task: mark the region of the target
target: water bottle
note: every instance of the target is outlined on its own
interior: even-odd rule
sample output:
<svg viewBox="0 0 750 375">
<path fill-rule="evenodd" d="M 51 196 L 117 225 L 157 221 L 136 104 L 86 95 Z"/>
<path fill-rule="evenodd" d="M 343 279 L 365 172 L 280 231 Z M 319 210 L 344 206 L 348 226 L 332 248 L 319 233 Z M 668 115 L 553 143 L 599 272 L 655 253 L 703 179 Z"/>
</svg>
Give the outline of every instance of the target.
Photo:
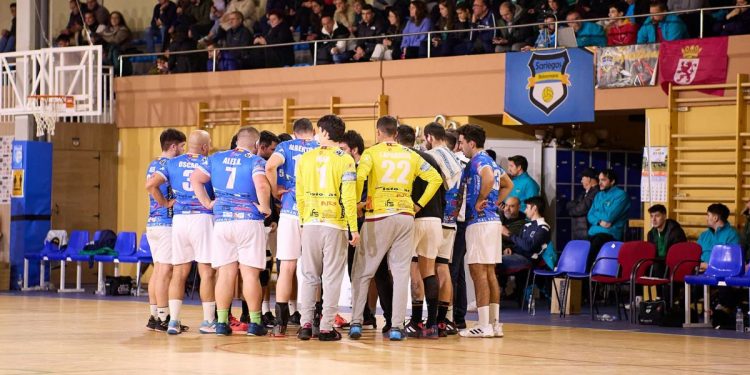
<svg viewBox="0 0 750 375">
<path fill-rule="evenodd" d="M 744 317 L 741 308 L 737 307 L 736 318 L 736 331 L 739 332 L 744 332 Z"/>
<path fill-rule="evenodd" d="M 541 35 L 542 36 L 540 41 L 539 42 L 536 47 L 539 48 L 545 48 L 548 46 L 549 42 L 549 32 L 545 29 L 543 29 L 539 31 Z"/>
<path fill-rule="evenodd" d="M 535 314 L 535 300 L 532 294 L 532 298 L 531 298 L 529 310 L 531 315 L 534 316 Z"/>
</svg>

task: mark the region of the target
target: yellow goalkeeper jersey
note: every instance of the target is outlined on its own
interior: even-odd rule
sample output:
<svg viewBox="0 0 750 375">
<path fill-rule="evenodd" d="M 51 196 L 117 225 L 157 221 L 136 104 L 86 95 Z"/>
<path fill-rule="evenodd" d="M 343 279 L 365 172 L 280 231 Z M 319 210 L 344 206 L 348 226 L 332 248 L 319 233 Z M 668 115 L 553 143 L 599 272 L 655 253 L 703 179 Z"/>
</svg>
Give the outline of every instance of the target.
<svg viewBox="0 0 750 375">
<path fill-rule="evenodd" d="M 382 142 L 365 150 L 357 167 L 357 196 L 361 196 L 364 189 L 364 184 L 367 180 L 366 218 L 371 219 L 389 216 L 402 213 L 414 215 L 414 203 L 424 207 L 437 191 L 442 183 L 442 179 L 439 173 L 417 153 L 408 148 L 392 142 Z M 412 186 L 416 177 L 420 177 L 428 183 L 427 187 L 418 202 L 413 202 L 411 198 Z"/>
<path fill-rule="evenodd" d="M 296 193 L 297 207 L 302 225 L 322 225 L 344 230 L 358 231 L 356 205 L 358 201 L 356 194 L 356 172 L 354 160 L 341 149 L 322 146 L 304 153 L 296 163 Z"/>
</svg>

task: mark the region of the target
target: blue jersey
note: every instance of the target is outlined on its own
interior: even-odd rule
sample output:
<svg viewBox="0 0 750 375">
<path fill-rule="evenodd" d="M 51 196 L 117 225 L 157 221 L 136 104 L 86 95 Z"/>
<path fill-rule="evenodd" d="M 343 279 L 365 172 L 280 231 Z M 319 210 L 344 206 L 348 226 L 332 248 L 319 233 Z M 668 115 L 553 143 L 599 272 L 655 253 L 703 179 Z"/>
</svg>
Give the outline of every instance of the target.
<svg viewBox="0 0 750 375">
<path fill-rule="evenodd" d="M 194 154 L 183 154 L 168 161 L 155 172 L 162 175 L 168 182 L 172 188 L 176 202 L 173 208 L 175 215 L 180 214 L 211 214 L 212 210 L 204 208 L 196 196 L 190 183 L 190 176 L 197 166 L 207 164 L 207 157 L 202 155 Z M 205 185 L 208 195 L 213 199 L 213 186 L 209 183 Z"/>
<path fill-rule="evenodd" d="M 216 153 L 209 157 L 206 165 L 200 165 L 196 167 L 211 178 L 211 183 L 214 187 L 216 198 L 213 209 L 215 222 L 239 220 L 264 220 L 264 216 L 253 203 L 259 203 L 257 192 L 252 177 L 259 174 L 265 176 L 265 160 L 244 149 L 236 149 Z"/>
<path fill-rule="evenodd" d="M 465 217 L 467 225 L 485 222 L 491 222 L 500 221 L 500 218 L 497 206 L 499 194 L 499 189 L 500 179 L 505 173 L 485 151 L 481 151 L 473 156 L 468 165 L 464 170 L 462 178 L 462 183 L 466 188 L 466 212 Z M 491 168 L 494 180 L 492 189 L 488 195 L 486 208 L 479 212 L 476 211 L 475 206 L 481 190 L 481 181 L 480 172 L 485 168 Z"/>
<path fill-rule="evenodd" d="M 159 206 L 155 199 L 149 194 L 149 216 L 147 222 L 147 227 L 156 226 L 171 226 L 172 224 L 173 209 Z M 150 163 L 147 172 L 146 177 L 147 181 L 156 171 L 167 163 L 169 159 L 165 157 L 159 157 Z M 167 200 L 174 199 L 171 187 L 167 181 L 158 187 L 162 194 Z"/>
<path fill-rule="evenodd" d="M 298 215 L 296 202 L 295 191 L 296 180 L 295 175 L 296 162 L 298 161 L 302 154 L 319 146 L 318 141 L 310 140 L 295 139 L 295 140 L 286 141 L 279 144 L 276 148 L 274 154 L 282 157 L 282 163 L 278 169 L 278 178 L 277 182 L 279 187 L 289 191 L 281 196 L 281 214 Z"/>
</svg>

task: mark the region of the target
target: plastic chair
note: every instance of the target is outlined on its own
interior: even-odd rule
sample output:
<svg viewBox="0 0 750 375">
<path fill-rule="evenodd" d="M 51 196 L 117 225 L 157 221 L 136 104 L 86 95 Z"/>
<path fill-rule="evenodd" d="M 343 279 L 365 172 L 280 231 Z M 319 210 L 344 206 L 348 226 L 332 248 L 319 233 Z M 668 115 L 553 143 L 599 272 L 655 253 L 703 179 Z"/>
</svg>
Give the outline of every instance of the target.
<svg viewBox="0 0 750 375">
<path fill-rule="evenodd" d="M 88 231 L 72 231 L 69 238 L 68 245 L 65 251 L 50 254 L 47 258 L 51 261 L 60 261 L 60 287 L 57 292 L 83 292 L 84 290 L 81 285 L 82 267 L 81 262 L 90 261 L 92 257 L 80 253 L 89 241 L 89 235 Z M 66 263 L 70 261 L 76 261 L 76 288 L 72 289 L 66 288 L 65 278 L 66 274 Z"/>
<path fill-rule="evenodd" d="M 535 280 L 536 276 L 550 277 L 555 278 L 555 277 L 564 276 L 566 284 L 561 296 L 557 289 L 556 285 L 553 281 L 553 287 L 558 297 L 558 303 L 560 306 L 560 316 L 565 317 L 565 308 L 567 300 L 567 291 L 569 288 L 569 274 L 581 274 L 586 272 L 586 264 L 590 247 L 590 241 L 574 240 L 567 243 L 560 257 L 557 265 L 554 270 L 549 271 L 545 270 L 534 270 L 534 276 L 532 282 L 532 288 L 536 285 Z M 532 299 L 533 297 L 533 289 L 532 291 Z"/>
<path fill-rule="evenodd" d="M 570 277 L 580 279 L 588 278 L 589 282 L 589 293 L 590 311 L 593 321 L 594 317 L 594 311 L 598 312 L 598 307 L 594 302 L 594 297 L 596 294 L 596 276 L 609 277 L 617 277 L 619 269 L 618 256 L 623 243 L 618 241 L 612 241 L 604 244 L 601 248 L 595 260 L 589 273 L 577 274 L 569 274 Z M 618 318 L 620 315 L 619 293 L 616 293 L 616 305 L 618 309 Z"/>
<path fill-rule="evenodd" d="M 115 263 L 114 276 L 119 277 L 119 263 L 137 263 L 136 250 L 136 232 L 122 232 L 118 234 L 114 249 L 117 255 L 98 255 L 94 257 L 94 261 L 98 262 L 98 283 L 97 294 L 103 295 L 105 292 L 104 268 L 103 263 Z"/>
<path fill-rule="evenodd" d="M 638 285 L 645 286 L 660 286 L 669 285 L 669 306 L 673 306 L 674 292 L 674 283 L 677 282 L 681 283 L 685 281 L 685 277 L 695 273 L 695 269 L 700 263 L 700 258 L 702 250 L 698 244 L 693 242 L 684 242 L 675 244 L 669 248 L 664 262 L 666 266 L 665 274 L 661 277 L 641 276 L 633 279 L 634 287 Z M 639 269 L 646 261 L 642 260 L 636 267 L 634 272 L 638 273 Z M 648 261 L 659 262 L 657 259 L 648 259 Z"/>
<path fill-rule="evenodd" d="M 149 244 L 146 233 L 144 232 L 141 237 L 141 239 L 137 250 L 135 254 L 137 258 L 136 275 L 136 296 L 140 296 L 141 286 L 141 278 L 142 274 L 141 269 L 142 264 L 152 264 L 153 260 Z"/>
<path fill-rule="evenodd" d="M 685 282 L 690 285 L 716 286 L 723 282 L 730 277 L 735 277 L 741 275 L 743 271 L 742 249 L 739 244 L 733 244 L 729 245 L 715 245 L 712 249 L 712 251 L 706 271 L 700 275 L 691 275 L 685 277 Z"/>
<path fill-rule="evenodd" d="M 60 247 L 54 243 L 45 241 L 42 251 L 38 253 L 24 255 L 23 283 L 22 287 L 22 291 L 37 290 L 44 290 L 45 286 L 44 282 L 45 278 L 45 264 L 49 259 L 50 255 L 58 253 L 64 253 L 64 250 L 60 249 Z M 29 269 L 30 261 L 39 261 L 40 265 L 39 277 L 40 277 L 38 288 L 30 288 L 28 284 L 29 278 Z"/>
</svg>

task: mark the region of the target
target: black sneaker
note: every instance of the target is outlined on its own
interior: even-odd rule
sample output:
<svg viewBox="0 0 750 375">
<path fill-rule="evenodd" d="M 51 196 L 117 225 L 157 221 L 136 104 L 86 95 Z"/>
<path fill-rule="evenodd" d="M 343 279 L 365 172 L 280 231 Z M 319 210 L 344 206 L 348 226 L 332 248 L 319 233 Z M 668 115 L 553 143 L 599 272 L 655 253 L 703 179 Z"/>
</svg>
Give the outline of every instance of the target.
<svg viewBox="0 0 750 375">
<path fill-rule="evenodd" d="M 466 322 L 464 321 L 456 321 L 455 324 L 455 328 L 458 329 L 466 329 L 467 327 Z"/>
<path fill-rule="evenodd" d="M 390 322 L 386 322 L 386 323 L 382 329 L 381 330 L 383 336 L 388 337 L 392 326 Z"/>
<path fill-rule="evenodd" d="M 423 328 L 424 328 L 421 322 L 410 321 L 405 325 L 403 330 L 407 337 L 412 338 L 420 338 Z"/>
<path fill-rule="evenodd" d="M 445 337 L 449 335 L 457 335 L 458 331 L 455 324 L 447 319 L 442 322 L 438 324 L 438 326 L 440 337 Z M 444 334 L 445 336 L 442 335 Z"/>
<path fill-rule="evenodd" d="M 297 311 L 290 315 L 290 317 L 288 323 L 290 325 L 298 326 L 300 325 L 301 315 L 298 311 Z"/>
<path fill-rule="evenodd" d="M 365 316 L 362 323 L 363 328 L 366 327 L 369 329 L 373 329 L 373 330 L 377 329 L 377 321 L 375 317 L 376 316 L 368 315 L 370 316 Z"/>
<path fill-rule="evenodd" d="M 341 340 L 342 337 L 340 333 L 334 329 L 329 330 L 331 331 L 320 331 L 318 338 L 321 341 L 337 341 Z"/>
<path fill-rule="evenodd" d="M 158 332 L 166 332 L 168 328 L 168 318 L 164 321 L 157 317 L 155 322 L 155 326 L 154 330 Z"/>
<path fill-rule="evenodd" d="M 275 324 L 275 320 L 276 320 L 272 313 L 270 311 L 263 314 L 261 321 L 262 320 L 263 325 L 268 328 L 272 328 Z"/>
<path fill-rule="evenodd" d="M 297 334 L 298 339 L 305 341 L 310 340 L 312 337 L 312 325 L 308 323 L 299 329 L 299 330 Z"/>
<path fill-rule="evenodd" d="M 150 316 L 147 324 L 146 327 L 149 331 L 154 331 L 156 330 L 157 322 L 156 318 L 154 316 Z"/>
</svg>

